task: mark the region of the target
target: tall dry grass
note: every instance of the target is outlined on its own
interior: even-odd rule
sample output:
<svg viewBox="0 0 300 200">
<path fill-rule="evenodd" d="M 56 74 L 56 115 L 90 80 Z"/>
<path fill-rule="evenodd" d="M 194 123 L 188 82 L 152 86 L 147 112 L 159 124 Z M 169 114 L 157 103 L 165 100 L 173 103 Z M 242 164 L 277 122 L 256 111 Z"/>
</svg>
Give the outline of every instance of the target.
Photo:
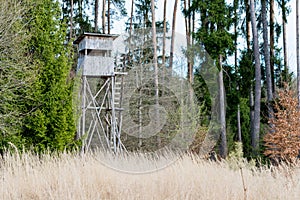
<svg viewBox="0 0 300 200">
<path fill-rule="evenodd" d="M 24 153 L 20 156 L 8 154 L 0 162 L 0 198 L 5 200 L 12 199 L 85 199 L 198 199 L 300 199 L 300 167 L 291 168 L 284 166 L 277 168 L 257 168 L 243 167 L 242 172 L 237 168 L 233 168 L 227 162 L 215 163 L 204 161 L 197 157 L 185 154 L 176 160 L 171 154 L 163 157 L 151 158 L 141 154 L 133 154 L 121 157 L 115 157 L 109 154 L 101 153 L 87 154 L 83 156 L 67 153 L 54 156 L 49 154 L 35 155 L 28 153 Z M 168 166 L 159 170 L 152 170 L 168 164 Z M 174 162 L 169 162 L 169 158 L 165 157 L 171 157 Z M 145 171 L 149 173 L 133 173 Z M 120 170 L 111 169 L 112 166 Z M 244 178 L 244 186 L 242 180 Z"/>
</svg>

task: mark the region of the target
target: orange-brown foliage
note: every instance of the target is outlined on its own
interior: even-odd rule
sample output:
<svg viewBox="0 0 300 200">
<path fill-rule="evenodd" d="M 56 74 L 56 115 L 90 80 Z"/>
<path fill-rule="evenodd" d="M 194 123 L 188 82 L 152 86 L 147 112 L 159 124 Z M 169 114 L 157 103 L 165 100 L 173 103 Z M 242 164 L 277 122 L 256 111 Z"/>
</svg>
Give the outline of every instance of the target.
<svg viewBox="0 0 300 200">
<path fill-rule="evenodd" d="M 265 135 L 264 139 L 266 148 L 264 154 L 277 161 L 294 162 L 297 158 L 299 154 L 300 144 L 300 109 L 298 109 L 298 103 L 296 95 L 294 91 L 287 86 L 278 93 L 279 97 L 274 106 L 275 110 L 274 115 L 269 121 L 270 125 L 269 133 Z"/>
</svg>

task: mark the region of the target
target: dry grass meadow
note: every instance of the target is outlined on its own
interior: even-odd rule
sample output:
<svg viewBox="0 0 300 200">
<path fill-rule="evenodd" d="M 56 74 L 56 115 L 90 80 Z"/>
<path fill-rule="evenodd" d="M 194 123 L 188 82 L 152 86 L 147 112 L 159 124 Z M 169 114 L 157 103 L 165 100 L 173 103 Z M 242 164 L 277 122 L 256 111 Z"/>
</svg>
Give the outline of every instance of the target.
<svg viewBox="0 0 300 200">
<path fill-rule="evenodd" d="M 15 154 L 7 154 L 0 162 L 0 199 L 6 200 L 13 199 L 70 199 L 74 200 L 81 199 L 126 199 L 130 200 L 139 199 L 228 199 L 300 199 L 300 167 L 291 168 L 286 166 L 266 168 L 255 168 L 246 163 L 222 162 L 211 162 L 186 154 L 175 160 L 171 154 L 160 157 L 151 157 L 140 154 L 134 154 L 118 157 L 99 152 L 92 154 L 80 155 L 67 153 L 55 156 L 47 154 L 39 156 L 24 152 L 20 157 Z M 173 158 L 173 162 L 168 161 Z M 161 166 L 166 166 L 160 170 Z M 238 166 L 242 167 L 241 171 Z"/>
</svg>

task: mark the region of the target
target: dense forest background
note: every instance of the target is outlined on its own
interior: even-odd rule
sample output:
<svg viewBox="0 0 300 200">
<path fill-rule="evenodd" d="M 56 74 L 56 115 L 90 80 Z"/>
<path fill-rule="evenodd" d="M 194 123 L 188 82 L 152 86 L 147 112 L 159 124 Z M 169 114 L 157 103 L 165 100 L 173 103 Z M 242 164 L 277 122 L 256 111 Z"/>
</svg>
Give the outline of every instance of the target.
<svg viewBox="0 0 300 200">
<path fill-rule="evenodd" d="M 12 144 L 21 149 L 32 149 L 36 151 L 74 149 L 82 143 L 76 139 L 76 120 L 73 93 L 75 83 L 74 76 L 77 56 L 76 49 L 71 43 L 83 32 L 93 32 L 111 34 L 114 26 L 114 22 L 125 18 L 126 30 L 130 35 L 134 30 L 144 28 L 161 29 L 165 32 L 176 30 L 176 12 L 182 12 L 184 17 L 187 48 L 191 49 L 198 45 L 204 48 L 214 60 L 219 70 L 218 84 L 220 91 L 220 103 L 219 108 L 221 128 L 220 139 L 214 150 L 224 159 L 242 143 L 243 156 L 247 158 L 267 157 L 291 161 L 299 156 L 300 143 L 299 100 L 300 77 L 299 54 L 299 9 L 287 7 L 288 0 L 253 1 L 235 0 L 230 4 L 224 0 L 183 0 L 163 1 L 164 5 L 159 5 L 153 0 L 132 0 L 130 10 L 126 9 L 124 0 L 70 0 L 66 1 L 38 0 L 9 1 L 0 0 L 0 86 L 0 151 L 3 151 Z M 198 71 L 194 67 L 191 59 L 186 66 L 186 78 L 194 88 L 195 95 L 202 104 L 199 108 L 202 121 L 200 134 L 209 126 L 209 120 L 211 103 L 206 84 Z M 290 71 L 287 48 L 287 17 L 292 9 L 296 10 L 297 42 L 297 75 Z M 160 66 L 172 68 L 172 46 L 162 48 L 171 48 L 170 55 L 162 51 L 162 55 L 153 55 L 155 63 L 159 59 Z M 163 21 L 155 21 L 155 11 L 158 6 L 164 6 Z M 200 135 L 196 135 L 191 150 L 197 153 L 202 141 Z M 166 7 L 173 7 L 173 19 L 167 22 L 166 16 Z M 229 57 L 234 59 L 233 64 L 228 64 Z M 152 34 L 154 45 L 157 34 Z M 283 49 L 278 45 L 281 40 L 283 44 Z M 275 14 L 275 8 L 281 12 Z M 242 40 L 245 45 L 240 45 Z"/>
</svg>

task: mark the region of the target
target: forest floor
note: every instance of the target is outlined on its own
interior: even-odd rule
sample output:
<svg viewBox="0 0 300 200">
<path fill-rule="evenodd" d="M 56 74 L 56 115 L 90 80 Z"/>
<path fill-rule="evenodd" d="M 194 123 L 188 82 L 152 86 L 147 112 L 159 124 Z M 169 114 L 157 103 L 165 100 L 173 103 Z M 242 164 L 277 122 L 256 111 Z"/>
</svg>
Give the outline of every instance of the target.
<svg viewBox="0 0 300 200">
<path fill-rule="evenodd" d="M 126 199 L 130 200 L 137 199 L 233 199 L 298 199 L 300 194 L 300 166 L 294 166 L 264 167 L 258 168 L 244 161 L 230 161 L 214 162 L 203 160 L 196 156 L 185 154 L 179 157 L 165 155 L 161 157 L 149 156 L 142 154 L 132 154 L 120 157 L 98 152 L 97 153 L 81 155 L 66 153 L 55 155 L 46 154 L 37 156 L 31 153 L 15 154 L 6 154 L 0 162 L 0 199 L 70 199 L 74 200 L 81 199 Z"/>
</svg>

